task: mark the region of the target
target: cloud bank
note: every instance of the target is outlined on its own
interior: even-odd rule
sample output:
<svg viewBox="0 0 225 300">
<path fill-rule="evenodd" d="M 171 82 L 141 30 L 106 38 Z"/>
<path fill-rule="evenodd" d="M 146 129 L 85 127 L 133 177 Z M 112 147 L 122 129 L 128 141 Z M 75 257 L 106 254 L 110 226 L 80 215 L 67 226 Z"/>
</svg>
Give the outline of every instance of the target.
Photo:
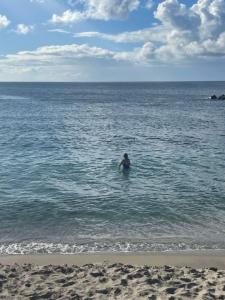
<svg viewBox="0 0 225 300">
<path fill-rule="evenodd" d="M 102 1 L 96 0 L 79 0 L 83 5 L 84 9 L 83 11 L 73 10 L 66 10 L 61 16 L 54 13 L 50 21 L 52 23 L 63 23 L 65 24 L 78 22 L 87 19 L 92 19 L 108 21 L 109 20 L 123 19 L 127 17 L 129 13 L 135 10 L 139 7 L 140 1 L 138 0 L 100 0 Z"/>
<path fill-rule="evenodd" d="M 219 56 L 218 57 L 225 56 L 225 0 L 199 0 L 191 8 L 177 0 L 165 0 L 158 5 L 154 15 L 159 25 L 147 29 L 130 32 L 126 32 L 115 35 L 98 32 L 83 32 L 73 35 L 76 37 L 86 37 L 103 39 L 112 41 L 118 43 L 144 43 L 139 51 L 146 52 L 142 59 L 146 62 L 147 58 L 165 62 L 199 57 L 202 58 Z M 121 53 L 121 56 L 130 58 L 130 54 Z M 136 49 L 133 53 L 137 53 Z"/>
</svg>

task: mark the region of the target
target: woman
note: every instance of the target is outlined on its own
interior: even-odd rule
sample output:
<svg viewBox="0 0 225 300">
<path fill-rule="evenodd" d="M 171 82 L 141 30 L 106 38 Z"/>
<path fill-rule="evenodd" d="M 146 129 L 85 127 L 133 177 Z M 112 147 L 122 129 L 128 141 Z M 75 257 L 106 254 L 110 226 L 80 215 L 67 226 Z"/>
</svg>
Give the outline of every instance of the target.
<svg viewBox="0 0 225 300">
<path fill-rule="evenodd" d="M 123 170 L 128 170 L 130 167 L 130 161 L 128 157 L 128 154 L 126 153 L 125 152 L 124 157 L 119 166 L 120 168 L 122 164 L 123 167 Z"/>
</svg>

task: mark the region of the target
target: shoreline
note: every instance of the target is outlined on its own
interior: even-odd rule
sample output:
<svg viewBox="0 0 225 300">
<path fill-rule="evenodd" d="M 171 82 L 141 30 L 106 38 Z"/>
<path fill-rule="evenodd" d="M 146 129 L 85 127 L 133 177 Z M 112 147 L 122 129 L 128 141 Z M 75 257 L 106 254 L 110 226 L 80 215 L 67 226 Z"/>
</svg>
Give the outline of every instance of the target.
<svg viewBox="0 0 225 300">
<path fill-rule="evenodd" d="M 0 255 L 0 264 L 7 265 L 11 265 L 15 263 L 20 265 L 24 264 L 47 265 L 65 265 L 63 264 L 81 266 L 87 264 L 118 263 L 129 264 L 139 266 L 147 265 L 156 266 L 160 266 L 169 265 L 179 267 L 189 266 L 195 268 L 203 268 L 216 267 L 225 270 L 225 250 L 211 251 L 196 251 L 174 252 L 155 252 L 133 253 L 96 253 L 74 254 L 53 254 L 15 255 Z"/>
</svg>

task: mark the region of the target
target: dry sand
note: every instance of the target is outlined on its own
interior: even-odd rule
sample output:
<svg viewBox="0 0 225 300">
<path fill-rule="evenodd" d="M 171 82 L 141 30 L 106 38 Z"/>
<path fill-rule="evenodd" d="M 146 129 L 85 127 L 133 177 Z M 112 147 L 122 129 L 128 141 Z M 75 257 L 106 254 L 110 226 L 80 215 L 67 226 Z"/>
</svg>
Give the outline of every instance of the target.
<svg viewBox="0 0 225 300">
<path fill-rule="evenodd" d="M 162 300 L 195 299 L 225 299 L 225 256 L 216 254 L 185 254 L 179 255 L 174 253 L 165 255 L 154 253 L 150 254 L 136 255 L 60 255 L 56 256 L 52 255 L 28 256 L 10 256 L 0 257 L 0 299 L 33 299 L 69 299 L 154 299 Z"/>
</svg>

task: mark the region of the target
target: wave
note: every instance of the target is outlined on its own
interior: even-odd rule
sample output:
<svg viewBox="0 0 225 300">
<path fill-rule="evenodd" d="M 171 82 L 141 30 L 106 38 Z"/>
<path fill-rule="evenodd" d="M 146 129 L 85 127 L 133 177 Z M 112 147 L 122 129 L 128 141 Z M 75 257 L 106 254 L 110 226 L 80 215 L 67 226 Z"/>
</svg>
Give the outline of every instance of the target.
<svg viewBox="0 0 225 300">
<path fill-rule="evenodd" d="M 158 242 L 140 241 L 139 243 L 135 242 L 123 241 L 112 242 L 108 241 L 104 242 L 96 242 L 76 243 L 68 244 L 70 243 L 39 242 L 33 241 L 35 242 L 28 242 L 10 243 L 0 244 L 0 255 L 23 255 L 46 254 L 67 254 L 98 253 L 127 253 L 136 252 L 134 253 L 142 252 L 140 253 L 149 252 L 172 252 L 187 251 L 210 250 L 225 250 L 224 245 L 220 244 L 213 244 L 209 245 L 205 243 L 200 244 L 195 242 L 191 243 L 180 242 L 178 243 L 168 243 Z"/>
<path fill-rule="evenodd" d="M 1 96 L 0 94 L 0 100 L 27 100 L 30 98 L 26 97 L 19 96 L 15 95 L 17 96 L 13 95 L 6 95 L 2 94 Z"/>
</svg>

